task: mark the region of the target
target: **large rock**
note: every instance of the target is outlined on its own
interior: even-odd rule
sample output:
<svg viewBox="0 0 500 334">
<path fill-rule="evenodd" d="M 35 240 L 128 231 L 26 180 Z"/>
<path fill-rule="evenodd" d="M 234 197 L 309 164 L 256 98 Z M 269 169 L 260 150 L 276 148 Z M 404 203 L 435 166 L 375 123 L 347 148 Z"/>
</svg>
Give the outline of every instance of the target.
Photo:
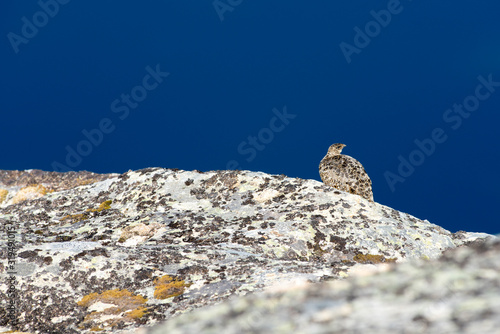
<svg viewBox="0 0 500 334">
<path fill-rule="evenodd" d="M 322 333 L 433 333 L 437 334 L 450 333 L 491 334 L 500 333 L 500 241 L 490 241 L 448 251 L 437 261 L 421 261 L 414 263 L 407 263 L 377 270 L 370 273 L 356 273 L 346 280 L 269 289 L 264 292 L 233 299 L 216 306 L 196 310 L 191 313 L 177 317 L 151 330 L 140 332 L 147 334 L 236 333 L 301 333 L 305 334 Z"/>
<path fill-rule="evenodd" d="M 16 172 L 0 172 L 0 223 L 4 228 L 0 239 L 4 245 L 15 240 L 18 248 L 6 247 L 1 248 L 0 269 L 4 278 L 0 287 L 0 328 L 43 333 L 118 332 L 122 329 L 153 325 L 201 307 L 217 304 L 231 297 L 235 298 L 273 286 L 347 278 L 353 266 L 358 271 L 375 263 L 391 263 L 417 259 L 430 260 L 438 258 L 445 250 L 486 238 L 486 234 L 459 232 L 454 234 L 438 226 L 390 208 L 332 188 L 315 181 L 244 171 L 193 172 L 155 168 L 121 174 L 61 173 L 36 171 Z M 13 175 L 23 175 L 19 182 Z M 9 302 L 15 302 L 15 307 L 9 308 Z"/>
</svg>

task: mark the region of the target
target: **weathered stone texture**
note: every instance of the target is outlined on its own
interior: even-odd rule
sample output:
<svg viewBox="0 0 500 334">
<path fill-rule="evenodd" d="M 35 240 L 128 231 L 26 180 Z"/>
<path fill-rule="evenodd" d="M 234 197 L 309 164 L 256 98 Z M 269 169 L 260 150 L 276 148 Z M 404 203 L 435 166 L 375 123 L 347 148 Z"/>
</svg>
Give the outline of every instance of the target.
<svg viewBox="0 0 500 334">
<path fill-rule="evenodd" d="M 417 259 L 436 259 L 447 249 L 470 243 L 488 235 L 463 232 L 453 234 L 438 226 L 355 195 L 342 192 L 316 181 L 245 171 L 192 172 L 158 168 L 150 168 L 121 174 L 64 173 L 0 171 L 0 188 L 9 192 L 0 206 L 1 244 L 6 245 L 9 238 L 8 229 L 12 227 L 17 242 L 15 272 L 17 296 L 16 316 L 19 322 L 15 325 L 7 315 L 8 247 L 0 249 L 0 269 L 3 277 L 0 287 L 0 329 L 15 329 L 33 333 L 78 333 L 98 330 L 105 333 L 152 325 L 198 308 L 217 304 L 228 299 L 260 291 L 270 286 L 343 279 L 349 275 L 351 268 L 370 267 L 374 263 L 391 263 Z M 18 194 L 25 189 L 24 199 Z"/>
</svg>

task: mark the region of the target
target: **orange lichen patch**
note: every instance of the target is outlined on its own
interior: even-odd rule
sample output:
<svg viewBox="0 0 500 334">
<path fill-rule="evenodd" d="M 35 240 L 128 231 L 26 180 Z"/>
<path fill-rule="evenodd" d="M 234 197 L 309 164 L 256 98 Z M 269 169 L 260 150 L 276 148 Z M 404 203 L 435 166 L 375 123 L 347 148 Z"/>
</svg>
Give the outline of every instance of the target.
<svg viewBox="0 0 500 334">
<path fill-rule="evenodd" d="M 79 306 L 88 307 L 89 304 L 95 301 L 95 299 L 100 295 L 97 293 L 91 293 L 91 294 L 84 296 L 81 301 L 77 302 L 78 307 Z"/>
<path fill-rule="evenodd" d="M 86 212 L 79 214 L 67 215 L 62 218 L 61 217 L 61 221 L 67 220 L 71 220 L 72 222 L 73 223 L 87 219 L 89 216 L 89 212 L 100 212 L 111 208 L 110 205 L 112 202 L 112 200 L 109 200 L 102 202 L 97 209 L 87 209 Z"/>
<path fill-rule="evenodd" d="M 89 216 L 85 214 L 76 214 L 74 215 L 67 215 L 62 218 L 61 217 L 61 221 L 68 220 L 73 220 L 71 221 L 76 222 L 84 220 Z"/>
<path fill-rule="evenodd" d="M 141 307 L 134 310 L 126 312 L 125 314 L 126 316 L 134 319 L 138 319 L 143 317 L 147 312 L 147 308 L 145 307 Z"/>
<path fill-rule="evenodd" d="M 131 309 L 130 305 L 136 305 L 138 306 L 143 304 L 148 300 L 141 296 L 135 295 L 125 289 L 123 290 L 116 289 L 104 291 L 101 294 L 97 293 L 92 293 L 88 295 L 83 297 L 82 300 L 77 303 L 80 306 L 87 307 L 94 302 L 99 301 L 110 304 L 114 304 L 121 308 L 124 307 Z"/>
<path fill-rule="evenodd" d="M 5 200 L 8 194 L 8 190 L 4 189 L 0 189 L 0 204 Z"/>
<path fill-rule="evenodd" d="M 355 256 L 354 256 L 353 260 L 359 263 L 365 264 L 369 263 L 373 264 L 384 263 L 392 263 L 396 262 L 396 258 L 385 258 L 385 257 L 381 255 L 363 254 L 360 253 Z"/>
<path fill-rule="evenodd" d="M 112 202 L 112 200 L 108 200 L 103 202 L 102 202 L 98 208 L 96 209 L 87 209 L 88 212 L 100 212 L 104 210 L 110 209 L 111 208 L 110 205 Z"/>
<path fill-rule="evenodd" d="M 41 197 L 50 192 L 52 192 L 52 190 L 48 190 L 47 188 L 40 184 L 35 184 L 37 185 L 29 185 L 20 189 L 17 193 L 12 200 L 13 205 L 14 204 L 27 200 L 36 199 Z"/>
<path fill-rule="evenodd" d="M 155 285 L 155 289 L 154 296 L 157 299 L 164 299 L 177 296 L 183 294 L 186 287 L 190 287 L 190 284 L 186 284 L 184 280 L 177 280 L 168 275 L 165 275 L 161 277 L 154 280 Z"/>
<path fill-rule="evenodd" d="M 101 293 L 92 293 L 83 297 L 77 304 L 82 307 L 87 307 L 90 312 L 85 317 L 82 325 L 89 324 L 95 330 L 101 330 L 105 327 L 112 326 L 120 321 L 125 322 L 129 322 L 134 321 L 144 316 L 147 312 L 147 308 L 144 306 L 147 301 L 147 299 L 139 295 L 135 295 L 125 289 L 123 290 L 116 289 L 114 290 L 108 290 Z"/>
</svg>

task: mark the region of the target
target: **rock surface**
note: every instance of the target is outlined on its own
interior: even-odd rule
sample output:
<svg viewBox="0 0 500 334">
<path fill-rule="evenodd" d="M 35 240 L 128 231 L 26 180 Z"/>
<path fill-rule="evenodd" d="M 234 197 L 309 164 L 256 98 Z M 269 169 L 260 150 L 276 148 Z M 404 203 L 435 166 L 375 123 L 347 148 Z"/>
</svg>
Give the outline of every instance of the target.
<svg viewBox="0 0 500 334">
<path fill-rule="evenodd" d="M 462 232 L 452 233 L 438 226 L 355 195 L 342 192 L 315 181 L 244 171 L 191 172 L 157 167 L 122 174 L 62 173 L 35 171 L 0 171 L 0 221 L 2 246 L 15 239 L 17 248 L 1 247 L 0 268 L 3 278 L 0 285 L 0 329 L 13 329 L 33 333 L 83 333 L 97 331 L 108 333 L 154 325 L 166 320 L 168 328 L 181 331 L 188 318 L 176 316 L 189 312 L 199 317 L 199 326 L 206 326 L 204 308 L 223 302 L 231 297 L 237 299 L 217 306 L 221 319 L 212 319 L 222 326 L 228 318 L 235 318 L 228 325 L 238 328 L 238 316 L 245 317 L 268 298 L 252 294 L 266 288 L 344 279 L 354 271 L 363 272 L 375 263 L 392 263 L 418 259 L 435 261 L 445 250 L 487 238 L 487 234 Z M 329 311 L 318 315 L 305 308 L 285 309 L 280 313 L 269 310 L 270 327 L 280 319 L 285 330 L 290 326 L 283 317 L 291 316 L 305 321 L 290 325 L 305 332 L 326 331 L 314 323 L 307 330 L 307 317 L 324 317 L 326 323 L 334 318 L 338 328 L 349 329 L 368 308 L 358 308 L 346 303 L 339 310 L 353 317 L 338 323 L 337 315 Z M 290 294 L 277 295 L 268 306 L 279 305 L 288 298 L 310 298 L 310 293 L 346 297 L 351 303 L 357 290 L 348 287 L 349 279 L 332 283 L 324 283 L 291 290 Z M 383 305 L 389 301 L 376 294 L 396 285 L 373 278 L 373 282 L 365 278 L 363 288 L 373 295 L 368 304 Z M 414 268 L 418 274 L 421 265 L 397 264 L 392 280 L 396 280 L 399 268 Z M 225 313 L 238 303 L 237 314 Z M 13 299 L 17 304 L 11 313 L 8 306 Z M 266 332 L 265 327 L 256 327 L 258 332 Z M 311 300 L 311 307 L 321 308 Z M 330 288 L 331 284 L 340 284 L 338 288 Z"/>
<path fill-rule="evenodd" d="M 438 334 L 449 333 L 500 333 L 500 242 L 496 240 L 447 251 L 440 260 L 429 262 L 406 263 L 388 268 L 382 268 L 371 274 L 354 274 L 347 280 L 309 284 L 299 287 L 292 286 L 286 291 L 269 291 L 233 299 L 216 306 L 197 310 L 180 316 L 150 330 L 140 332 L 149 334 L 212 333 L 361 333 L 434 333 Z"/>
</svg>

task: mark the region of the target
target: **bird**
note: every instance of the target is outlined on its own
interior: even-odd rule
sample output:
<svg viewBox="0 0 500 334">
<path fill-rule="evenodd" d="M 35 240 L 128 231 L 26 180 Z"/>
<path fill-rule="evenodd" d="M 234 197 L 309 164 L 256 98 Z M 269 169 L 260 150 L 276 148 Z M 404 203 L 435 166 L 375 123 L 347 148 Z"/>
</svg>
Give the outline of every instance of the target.
<svg viewBox="0 0 500 334">
<path fill-rule="evenodd" d="M 341 154 L 342 149 L 346 146 L 345 144 L 335 143 L 330 146 L 326 155 L 321 161 L 319 165 L 319 173 L 324 184 L 331 186 L 339 190 L 358 195 L 372 202 L 373 202 L 372 182 L 361 163 L 355 159 L 349 156 Z"/>
</svg>

